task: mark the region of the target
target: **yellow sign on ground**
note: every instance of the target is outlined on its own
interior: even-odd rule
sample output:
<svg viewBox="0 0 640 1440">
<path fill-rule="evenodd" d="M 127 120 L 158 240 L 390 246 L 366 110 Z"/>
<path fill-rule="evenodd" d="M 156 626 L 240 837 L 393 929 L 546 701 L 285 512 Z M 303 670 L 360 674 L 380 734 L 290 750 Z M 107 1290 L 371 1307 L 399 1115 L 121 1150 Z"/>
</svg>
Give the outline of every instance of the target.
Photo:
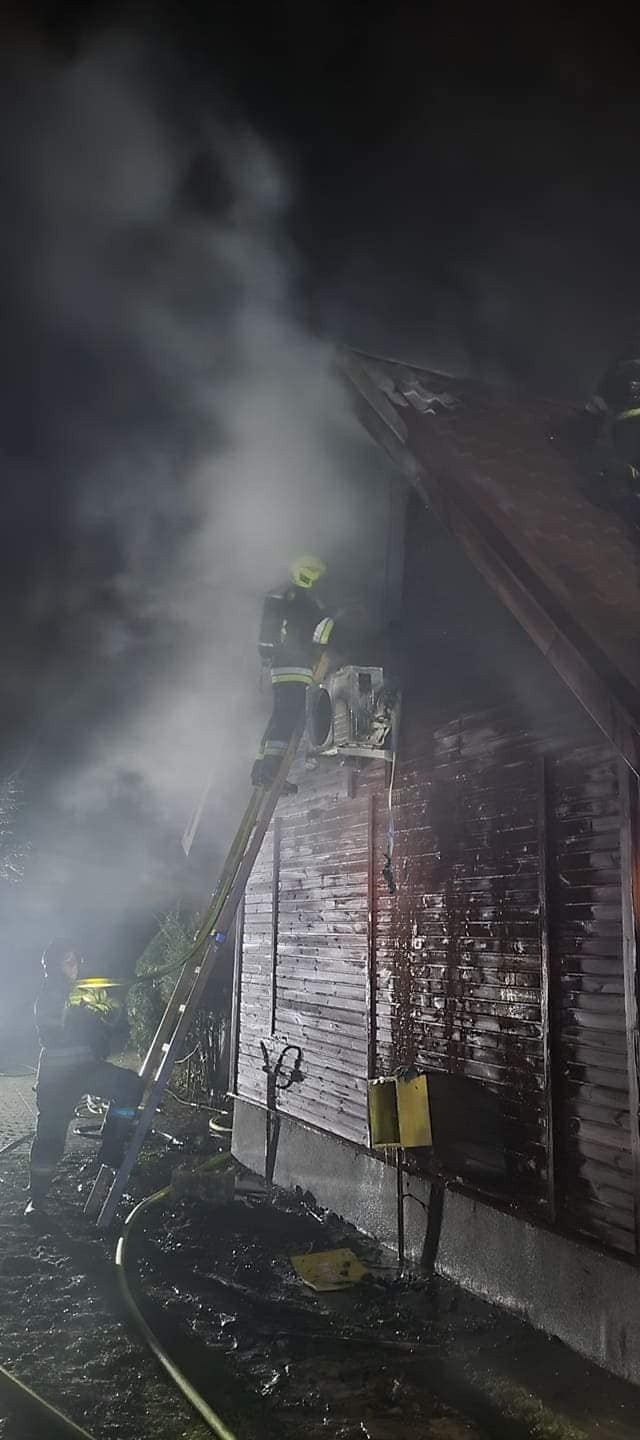
<svg viewBox="0 0 640 1440">
<path fill-rule="evenodd" d="M 291 1256 L 291 1262 L 296 1272 L 305 1284 L 317 1291 L 335 1291 L 359 1283 L 368 1272 L 366 1268 L 354 1253 L 349 1248 L 340 1248 L 332 1250 L 312 1252 L 302 1255 Z"/>
</svg>

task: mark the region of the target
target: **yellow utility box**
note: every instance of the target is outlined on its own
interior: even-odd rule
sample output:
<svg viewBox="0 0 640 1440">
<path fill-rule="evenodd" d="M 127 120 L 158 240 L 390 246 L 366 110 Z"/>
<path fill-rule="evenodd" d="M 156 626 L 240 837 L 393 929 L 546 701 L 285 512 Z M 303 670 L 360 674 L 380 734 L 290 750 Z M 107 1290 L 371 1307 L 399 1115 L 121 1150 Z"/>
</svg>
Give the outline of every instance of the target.
<svg viewBox="0 0 640 1440">
<path fill-rule="evenodd" d="M 404 1149 L 433 1147 L 427 1076 L 422 1074 L 408 1078 L 399 1076 L 370 1080 L 368 1087 L 368 1102 L 370 1141 L 372 1148 L 398 1147 Z"/>
</svg>

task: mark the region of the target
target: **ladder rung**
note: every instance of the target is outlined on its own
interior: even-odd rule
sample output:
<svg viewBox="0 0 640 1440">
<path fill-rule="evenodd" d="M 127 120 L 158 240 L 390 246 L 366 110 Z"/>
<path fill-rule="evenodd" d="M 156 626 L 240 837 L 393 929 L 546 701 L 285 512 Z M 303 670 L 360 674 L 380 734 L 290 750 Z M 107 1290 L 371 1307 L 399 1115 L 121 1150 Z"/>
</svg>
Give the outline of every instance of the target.
<svg viewBox="0 0 640 1440">
<path fill-rule="evenodd" d="M 198 943 L 203 960 L 189 971 L 192 985 L 186 1001 L 174 1006 L 170 1004 L 161 1023 L 160 1034 L 166 1034 L 168 1021 L 175 1022 L 169 1040 L 160 1045 L 161 1057 L 146 1101 L 141 1111 L 121 1164 L 100 1210 L 97 1222 L 101 1228 L 109 1224 L 148 1131 L 162 1091 L 165 1087 L 175 1062 L 172 1052 L 182 1028 L 186 1024 L 195 999 L 197 1003 L 207 978 L 209 953 L 217 935 L 228 931 L 246 886 L 300 740 L 302 729 L 301 724 L 292 735 L 273 786 L 261 793 L 259 787 L 254 791 L 226 863 L 216 893 L 220 897 L 210 908 L 206 923 L 212 925 L 215 912 L 215 931 L 205 934 Z M 324 656 L 314 674 L 317 681 L 323 678 L 327 662 Z M 150 1065 L 158 1054 L 155 1041 L 149 1054 Z M 182 987 L 178 993 L 185 993 Z"/>
</svg>

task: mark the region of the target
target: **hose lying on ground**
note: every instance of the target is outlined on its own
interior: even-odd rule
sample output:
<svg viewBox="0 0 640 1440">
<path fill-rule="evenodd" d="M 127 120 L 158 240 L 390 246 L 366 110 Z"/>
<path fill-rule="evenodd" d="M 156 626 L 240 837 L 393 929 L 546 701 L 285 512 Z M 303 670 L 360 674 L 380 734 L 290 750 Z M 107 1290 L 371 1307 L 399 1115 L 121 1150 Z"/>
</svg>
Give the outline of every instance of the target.
<svg viewBox="0 0 640 1440">
<path fill-rule="evenodd" d="M 153 1205 L 162 1203 L 169 1195 L 169 1187 L 165 1187 L 142 1200 L 128 1215 L 117 1244 L 115 1260 L 120 1290 L 126 1305 L 137 1327 L 154 1355 L 184 1396 L 219 1440 L 236 1440 L 235 1435 L 193 1386 L 165 1350 L 140 1311 L 131 1291 L 126 1274 L 126 1263 L 127 1245 L 133 1228 L 140 1217 Z"/>
<path fill-rule="evenodd" d="M 155 1203 L 160 1203 L 169 1195 L 169 1186 L 142 1200 L 130 1213 L 118 1242 L 115 1259 L 120 1289 L 128 1309 L 148 1345 L 169 1376 L 219 1440 L 236 1440 L 235 1436 L 203 1398 L 166 1352 L 142 1315 L 132 1295 L 125 1272 L 125 1261 L 128 1238 L 137 1219 Z M 73 1440 L 94 1440 L 93 1436 L 0 1365 L 0 1391 L 5 1390 L 14 1405 L 27 1408 L 40 1419 L 48 1423 L 48 1433 L 69 1437 Z M 0 1150 L 0 1158 L 32 1138 L 31 1131 L 11 1141 Z M 219 1158 L 227 1163 L 227 1154 Z"/>
<path fill-rule="evenodd" d="M 69 1437 L 73 1440 L 95 1440 L 90 1434 L 8 1371 L 0 1365 L 0 1390 L 5 1391 L 12 1405 L 29 1411 L 47 1424 L 46 1434 Z"/>
<path fill-rule="evenodd" d="M 31 1130 L 7 1143 L 4 1147 L 0 1148 L 0 1158 L 4 1157 L 20 1146 L 33 1138 L 34 1131 Z"/>
<path fill-rule="evenodd" d="M 11 1403 L 22 1408 L 27 1408 L 41 1419 L 46 1420 L 49 1429 L 47 1433 L 76 1437 L 76 1440 L 94 1440 L 90 1434 L 12 1374 L 0 1365 L 0 1390 L 6 1391 Z M 7 1155 L 24 1143 L 32 1139 L 33 1132 L 30 1131 L 14 1139 L 0 1149 L 0 1158 Z"/>
</svg>

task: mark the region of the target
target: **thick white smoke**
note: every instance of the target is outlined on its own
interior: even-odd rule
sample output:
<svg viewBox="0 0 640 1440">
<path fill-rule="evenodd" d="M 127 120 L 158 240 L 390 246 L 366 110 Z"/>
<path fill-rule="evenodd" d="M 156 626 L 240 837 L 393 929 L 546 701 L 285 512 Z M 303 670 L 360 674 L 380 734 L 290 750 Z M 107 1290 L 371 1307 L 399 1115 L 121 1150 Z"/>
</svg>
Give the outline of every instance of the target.
<svg viewBox="0 0 640 1440">
<path fill-rule="evenodd" d="M 43 65 L 26 77 L 16 115 L 19 161 L 17 242 L 28 235 L 27 253 L 15 261 L 25 312 L 41 339 L 35 423 L 45 426 L 43 445 L 24 480 L 41 491 L 57 516 L 58 561 L 45 549 L 24 593 L 23 689 L 64 735 L 59 755 L 51 757 L 45 788 L 55 814 L 41 843 L 44 882 L 55 899 L 50 862 L 54 831 L 61 851 L 74 852 L 74 834 L 86 838 L 129 790 L 150 820 L 100 872 L 106 850 L 102 825 L 99 853 L 67 862 L 84 887 L 109 883 L 119 912 L 136 905 L 140 878 L 154 870 L 155 821 L 175 829 L 176 842 L 205 774 L 213 766 L 216 778 L 210 819 L 226 837 L 244 796 L 251 760 L 264 720 L 256 645 L 262 593 L 280 579 L 295 552 L 312 548 L 326 556 L 333 571 L 332 596 L 363 599 L 375 613 L 384 565 L 388 471 L 355 424 L 331 368 L 331 349 L 308 335 L 296 318 L 298 270 L 286 237 L 288 180 L 263 141 L 236 120 L 221 122 L 210 105 L 185 94 L 185 76 L 160 85 L 149 53 L 120 38 L 100 45 L 57 71 Z M 52 614 L 57 618 L 50 653 L 42 665 L 27 653 Z"/>
</svg>

